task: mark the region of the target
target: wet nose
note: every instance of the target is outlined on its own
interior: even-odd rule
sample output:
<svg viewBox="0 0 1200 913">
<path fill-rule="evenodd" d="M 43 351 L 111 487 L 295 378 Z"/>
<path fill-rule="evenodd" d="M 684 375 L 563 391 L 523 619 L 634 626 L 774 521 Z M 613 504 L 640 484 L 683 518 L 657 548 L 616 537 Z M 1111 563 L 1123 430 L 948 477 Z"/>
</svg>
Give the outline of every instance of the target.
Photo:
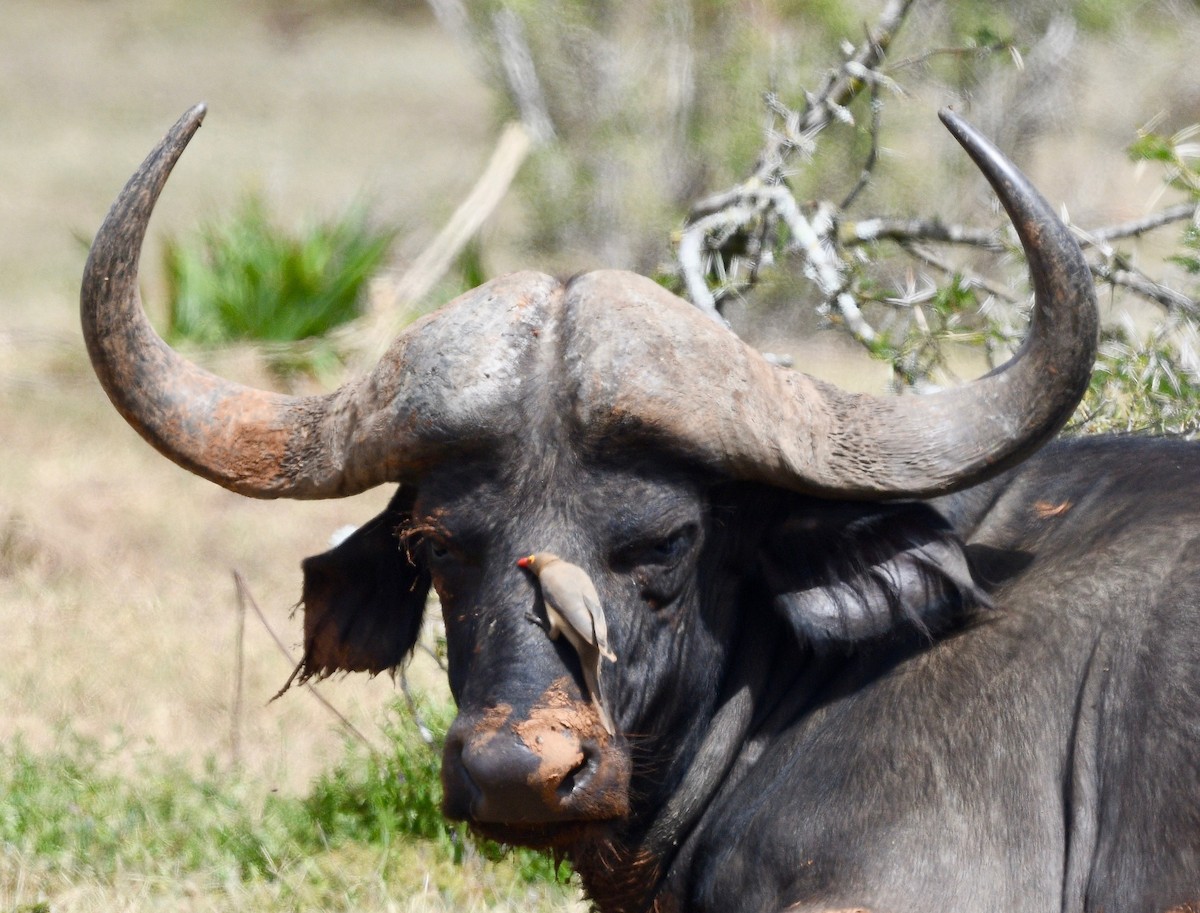
<svg viewBox="0 0 1200 913">
<path fill-rule="evenodd" d="M 558 822 L 590 817 L 603 764 L 599 743 L 553 721 L 532 719 L 519 723 L 490 726 L 459 719 L 448 733 L 443 761 L 446 813 L 452 817 L 469 818 L 479 822 L 521 824 Z"/>
</svg>

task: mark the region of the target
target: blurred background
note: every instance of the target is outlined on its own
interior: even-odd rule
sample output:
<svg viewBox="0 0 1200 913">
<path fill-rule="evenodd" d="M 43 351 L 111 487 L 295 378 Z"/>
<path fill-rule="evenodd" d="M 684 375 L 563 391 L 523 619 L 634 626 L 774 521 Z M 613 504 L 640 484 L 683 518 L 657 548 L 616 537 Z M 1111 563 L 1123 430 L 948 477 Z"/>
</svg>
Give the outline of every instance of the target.
<svg viewBox="0 0 1200 913">
<path fill-rule="evenodd" d="M 93 377 L 77 328 L 78 285 L 89 241 L 122 184 L 182 110 L 204 100 L 210 113 L 159 202 L 144 255 L 143 290 L 155 324 L 189 355 L 230 378 L 279 389 L 326 389 L 352 371 L 378 335 L 482 280 L 521 267 L 561 274 L 602 266 L 637 269 L 681 289 L 674 248 L 692 206 L 753 173 L 771 120 L 763 93 L 798 111 L 892 4 L 859 0 L 417 2 L 413 0 L 5 0 L 0 12 L 0 437 L 0 897 L 0 910 L 197 909 L 584 909 L 566 872 L 471 845 L 436 822 L 436 754 L 424 737 L 448 719 L 435 624 L 409 673 L 419 726 L 395 679 L 354 676 L 320 683 L 325 704 L 301 687 L 272 702 L 299 655 L 299 560 L 327 548 L 334 532 L 377 514 L 391 492 L 315 504 L 253 502 L 219 490 L 163 460 L 118 418 Z M 857 182 L 874 144 L 879 155 L 852 214 L 1001 224 L 989 195 L 935 117 L 951 103 L 995 139 L 1081 227 L 1123 224 L 1191 199 L 1186 166 L 1197 158 L 1186 127 L 1200 121 L 1200 4 L 1186 0 L 1014 0 L 957 2 L 915 2 L 889 51 L 878 90 L 882 121 L 873 145 L 867 94 L 786 169 L 797 200 L 841 199 Z M 820 292 L 795 262 L 727 300 L 726 314 L 749 341 L 793 359 L 798 367 L 860 389 L 887 389 L 896 373 L 819 312 Z M 1125 244 L 1119 256 L 1172 270 L 1194 289 L 1185 220 Z M 290 328 L 260 287 L 290 283 L 315 300 L 313 323 Z M 881 260 L 874 282 L 899 289 L 924 281 L 915 267 Z M 1128 154 L 1145 129 L 1173 140 L 1167 154 Z M 438 235 L 484 177 L 458 238 Z M 286 263 L 280 280 L 262 282 L 265 261 Z M 231 274 L 245 279 L 233 292 L 217 287 Z"/>
</svg>

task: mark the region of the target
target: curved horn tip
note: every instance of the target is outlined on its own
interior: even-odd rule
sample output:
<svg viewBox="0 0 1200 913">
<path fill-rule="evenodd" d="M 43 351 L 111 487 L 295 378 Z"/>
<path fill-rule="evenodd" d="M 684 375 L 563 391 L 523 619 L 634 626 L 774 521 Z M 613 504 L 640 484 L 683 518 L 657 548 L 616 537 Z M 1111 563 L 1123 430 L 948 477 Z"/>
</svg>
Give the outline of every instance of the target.
<svg viewBox="0 0 1200 913">
<path fill-rule="evenodd" d="M 974 153 L 973 147 L 984 146 L 994 148 L 994 144 L 972 124 L 966 120 L 952 108 L 948 106 L 939 110 L 938 114 L 939 118 L 956 140 L 969 152 Z"/>
<path fill-rule="evenodd" d="M 176 137 L 182 134 L 185 143 L 189 140 L 202 123 L 207 113 L 207 103 L 199 102 L 184 112 L 168 132 L 168 137 Z"/>
<path fill-rule="evenodd" d="M 201 101 L 185 111 L 169 129 L 157 147 L 152 151 L 143 164 L 143 169 L 156 160 L 165 152 L 171 164 L 168 168 L 168 172 L 200 127 L 207 113 L 207 105 Z"/>
</svg>

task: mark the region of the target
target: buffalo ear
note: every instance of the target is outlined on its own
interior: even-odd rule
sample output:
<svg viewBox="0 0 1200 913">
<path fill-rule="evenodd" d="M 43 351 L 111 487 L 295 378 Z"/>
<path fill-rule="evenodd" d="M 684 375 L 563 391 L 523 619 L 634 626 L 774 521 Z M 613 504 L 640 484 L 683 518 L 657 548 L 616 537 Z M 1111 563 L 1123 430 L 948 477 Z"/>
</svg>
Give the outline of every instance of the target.
<svg viewBox="0 0 1200 913">
<path fill-rule="evenodd" d="M 808 501 L 788 514 L 765 539 L 760 555 L 760 569 L 774 605 L 801 638 L 814 646 L 863 643 L 906 631 L 931 636 L 964 617 L 970 609 L 990 604 L 972 576 L 962 542 L 939 512 L 923 503 L 865 504 Z"/>
<path fill-rule="evenodd" d="M 297 673 L 301 681 L 314 676 L 324 677 L 338 671 L 365 671 L 373 674 L 400 666 L 412 651 L 419 635 L 430 579 L 426 570 L 411 561 L 396 532 L 409 521 L 416 492 L 410 487 L 401 487 L 385 510 L 332 549 L 303 561 L 304 656 Z"/>
</svg>

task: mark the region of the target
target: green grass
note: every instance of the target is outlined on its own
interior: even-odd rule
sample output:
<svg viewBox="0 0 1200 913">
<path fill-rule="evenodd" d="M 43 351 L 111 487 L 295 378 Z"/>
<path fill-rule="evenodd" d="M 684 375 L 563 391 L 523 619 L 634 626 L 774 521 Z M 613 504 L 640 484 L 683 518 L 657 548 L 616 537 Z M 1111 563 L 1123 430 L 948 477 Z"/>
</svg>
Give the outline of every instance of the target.
<svg viewBox="0 0 1200 913">
<path fill-rule="evenodd" d="M 248 195 L 226 220 L 209 222 L 184 239 L 168 239 L 163 253 L 168 303 L 167 339 L 172 343 L 187 342 L 203 345 L 220 345 L 242 341 L 283 344 L 317 339 L 360 315 L 368 279 L 382 267 L 395 231 L 373 227 L 363 207 L 354 207 L 338 218 L 314 224 L 292 233 L 274 222 L 261 195 Z M 333 358 L 335 353 L 308 346 L 302 358 L 279 356 L 271 364 L 281 374 L 322 369 L 322 362 Z"/>
<path fill-rule="evenodd" d="M 75 872 L 98 878 L 131 869 L 168 877 L 185 871 L 246 872 L 256 867 L 248 847 L 267 849 L 278 836 L 243 805 L 242 784 L 221 777 L 213 768 L 196 777 L 177 761 L 159 757 L 139 757 L 134 776 L 120 776 L 110 770 L 116 755 L 102 751 L 97 743 L 74 736 L 64 736 L 54 751 L 35 755 L 19 741 L 0 749 L 0 849 L 37 860 L 46 870 Z"/>
<path fill-rule="evenodd" d="M 395 707 L 384 727 L 388 749 L 379 754 L 351 741 L 340 760 L 313 780 L 303 796 L 280 795 L 209 763 L 198 773 L 182 762 L 153 751 L 140 750 L 130 768 L 128 753 L 72 734 L 62 734 L 53 750 L 35 753 L 18 740 L 0 748 L 0 909 L 4 909 L 5 886 L 21 881 L 47 886 L 86 883 L 111 886 L 133 877 L 146 883 L 202 885 L 207 892 L 268 892 L 288 908 L 352 909 L 364 891 L 397 896 L 433 891 L 442 899 L 473 896 L 485 906 L 509 896 L 536 898 L 532 908 L 567 904 L 578 892 L 562 883 L 549 859 L 528 851 L 511 851 L 463 837 L 440 816 L 440 741 L 453 714 L 448 708 L 423 708 L 422 716 L 435 738 L 427 745 L 410 714 Z"/>
</svg>

